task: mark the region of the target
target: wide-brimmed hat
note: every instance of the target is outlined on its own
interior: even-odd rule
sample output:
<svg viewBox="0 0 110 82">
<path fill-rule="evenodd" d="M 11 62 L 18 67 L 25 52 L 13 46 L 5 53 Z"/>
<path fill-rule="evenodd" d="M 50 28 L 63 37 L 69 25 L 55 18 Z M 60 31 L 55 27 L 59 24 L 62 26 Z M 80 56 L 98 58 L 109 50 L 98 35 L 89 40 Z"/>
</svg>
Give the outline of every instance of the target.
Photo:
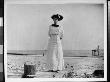
<svg viewBox="0 0 110 82">
<path fill-rule="evenodd" d="M 53 19 L 58 19 L 58 21 L 61 21 L 63 18 L 63 16 L 58 14 L 55 14 L 50 17 Z"/>
</svg>

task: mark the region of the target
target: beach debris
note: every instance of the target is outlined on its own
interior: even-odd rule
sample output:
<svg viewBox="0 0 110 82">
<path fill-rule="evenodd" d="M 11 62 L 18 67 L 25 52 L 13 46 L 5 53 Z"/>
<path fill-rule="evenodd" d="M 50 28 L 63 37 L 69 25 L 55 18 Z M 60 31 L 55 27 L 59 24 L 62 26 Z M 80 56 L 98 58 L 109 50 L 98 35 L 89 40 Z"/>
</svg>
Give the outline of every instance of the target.
<svg viewBox="0 0 110 82">
<path fill-rule="evenodd" d="M 28 76 L 30 75 L 35 75 L 36 71 L 36 64 L 33 64 L 29 62 L 26 62 L 24 65 L 24 75 L 23 73 L 22 78 L 33 78 Z"/>
<path fill-rule="evenodd" d="M 96 70 L 93 72 L 93 76 L 97 78 L 103 78 L 104 76 L 104 70 Z"/>
</svg>

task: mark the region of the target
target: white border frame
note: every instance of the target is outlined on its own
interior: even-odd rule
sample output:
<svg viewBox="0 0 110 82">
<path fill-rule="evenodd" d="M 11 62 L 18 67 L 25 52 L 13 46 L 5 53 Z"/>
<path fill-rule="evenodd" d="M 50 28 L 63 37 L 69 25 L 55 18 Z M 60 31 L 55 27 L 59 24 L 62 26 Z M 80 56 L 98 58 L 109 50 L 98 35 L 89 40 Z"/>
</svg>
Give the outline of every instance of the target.
<svg viewBox="0 0 110 82">
<path fill-rule="evenodd" d="M 5 8 L 4 13 L 4 21 L 5 19 L 4 24 L 4 28 L 5 26 L 4 31 L 4 58 L 5 74 L 5 81 L 8 82 L 16 82 L 14 81 L 19 82 L 26 82 L 24 81 L 29 82 L 34 82 L 39 81 L 37 82 L 42 81 L 107 81 L 107 1 L 105 0 L 26 0 L 28 1 L 24 0 L 25 1 L 21 0 L 5 0 L 4 5 L 4 10 Z M 81 3 L 92 4 L 104 4 L 104 78 L 21 78 L 23 79 L 19 78 L 7 78 L 7 28 L 6 30 L 7 26 L 6 20 L 7 12 L 7 5 L 10 4 L 65 4 L 68 3 L 78 3 L 83 4 Z"/>
</svg>

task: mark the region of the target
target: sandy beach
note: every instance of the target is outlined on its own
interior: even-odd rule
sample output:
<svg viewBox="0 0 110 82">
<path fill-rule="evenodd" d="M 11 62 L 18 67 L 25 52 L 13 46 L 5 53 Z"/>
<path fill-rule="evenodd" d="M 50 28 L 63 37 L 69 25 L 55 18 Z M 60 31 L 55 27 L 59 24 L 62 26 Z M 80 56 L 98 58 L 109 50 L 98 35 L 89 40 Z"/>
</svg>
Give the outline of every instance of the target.
<svg viewBox="0 0 110 82">
<path fill-rule="evenodd" d="M 39 55 L 30 55 L 32 56 L 28 55 L 8 55 L 8 59 L 7 57 L 8 61 L 7 63 L 8 67 L 7 65 L 8 69 L 7 67 L 8 71 L 7 69 L 8 74 L 7 72 L 9 78 L 21 78 L 22 74 L 23 76 L 24 70 L 24 63 L 26 62 L 30 62 L 36 64 L 36 70 L 37 70 L 35 78 L 45 78 L 43 77 L 54 78 L 52 77 L 57 78 L 61 78 L 67 76 L 65 75 L 69 73 L 69 72 L 73 73 L 74 72 L 73 76 L 72 77 L 76 78 L 80 78 L 84 77 L 85 79 L 84 75 L 87 74 L 91 75 L 94 71 L 95 70 L 104 70 L 104 62 L 103 57 L 64 57 L 65 65 L 65 69 L 63 71 L 59 71 L 58 73 L 45 72 L 46 69 L 45 68 L 46 63 L 45 62 L 45 56 Z"/>
</svg>

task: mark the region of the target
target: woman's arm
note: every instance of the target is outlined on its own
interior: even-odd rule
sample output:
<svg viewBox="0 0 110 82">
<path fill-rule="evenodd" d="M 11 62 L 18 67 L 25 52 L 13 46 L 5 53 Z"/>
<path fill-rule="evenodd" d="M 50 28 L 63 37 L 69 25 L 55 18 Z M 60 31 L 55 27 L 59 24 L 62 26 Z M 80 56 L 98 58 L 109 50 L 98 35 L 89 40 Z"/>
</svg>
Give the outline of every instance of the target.
<svg viewBox="0 0 110 82">
<path fill-rule="evenodd" d="M 64 31 L 65 30 L 61 29 L 60 38 L 61 40 L 63 37 Z"/>
</svg>

